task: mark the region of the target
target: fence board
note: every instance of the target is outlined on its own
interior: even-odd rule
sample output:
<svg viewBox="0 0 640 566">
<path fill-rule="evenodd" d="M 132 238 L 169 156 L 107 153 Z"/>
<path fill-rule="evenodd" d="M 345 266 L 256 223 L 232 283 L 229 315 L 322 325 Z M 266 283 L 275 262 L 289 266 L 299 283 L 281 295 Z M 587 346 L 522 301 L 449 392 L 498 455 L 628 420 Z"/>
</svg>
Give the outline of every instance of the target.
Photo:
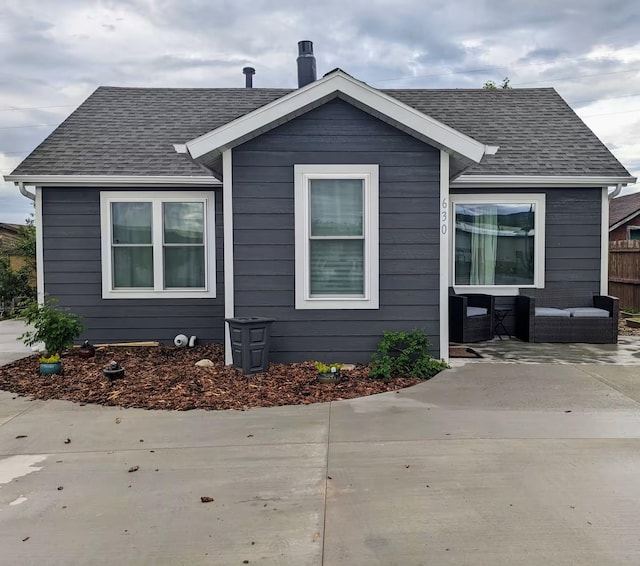
<svg viewBox="0 0 640 566">
<path fill-rule="evenodd" d="M 632 309 L 640 311 L 640 241 L 631 240 L 609 242 L 609 294 L 620 298 L 620 309 Z"/>
</svg>

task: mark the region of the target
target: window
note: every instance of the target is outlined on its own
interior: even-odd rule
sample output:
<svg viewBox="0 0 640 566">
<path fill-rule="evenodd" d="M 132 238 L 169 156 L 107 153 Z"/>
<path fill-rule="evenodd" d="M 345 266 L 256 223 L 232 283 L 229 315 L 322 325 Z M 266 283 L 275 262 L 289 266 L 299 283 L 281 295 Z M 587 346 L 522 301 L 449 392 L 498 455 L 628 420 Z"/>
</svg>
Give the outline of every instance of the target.
<svg viewBox="0 0 640 566">
<path fill-rule="evenodd" d="M 455 287 L 478 292 L 482 290 L 490 292 L 498 287 L 506 291 L 523 287 L 544 287 L 544 238 L 545 194 L 528 195 L 451 195 L 455 228 L 452 232 L 454 256 L 452 263 L 452 280 Z"/>
<path fill-rule="evenodd" d="M 629 226 L 631 227 L 627 227 L 627 239 L 630 240 L 640 240 L 640 227 L 636 226 Z"/>
<path fill-rule="evenodd" d="M 101 192 L 101 203 L 103 287 L 103 298 L 155 298 L 215 297 L 214 203 L 212 194 L 201 192 L 128 192 Z"/>
<path fill-rule="evenodd" d="M 378 309 L 378 165 L 295 165 L 296 309 Z"/>
</svg>

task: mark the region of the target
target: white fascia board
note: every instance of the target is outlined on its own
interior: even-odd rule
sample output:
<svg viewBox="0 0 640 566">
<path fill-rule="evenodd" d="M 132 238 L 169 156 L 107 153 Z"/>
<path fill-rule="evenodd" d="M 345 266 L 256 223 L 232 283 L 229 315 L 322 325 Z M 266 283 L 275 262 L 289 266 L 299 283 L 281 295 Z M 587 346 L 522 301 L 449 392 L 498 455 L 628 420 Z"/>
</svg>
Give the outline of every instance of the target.
<svg viewBox="0 0 640 566">
<path fill-rule="evenodd" d="M 138 187 L 143 186 L 157 187 L 162 186 L 189 186 L 193 185 L 222 186 L 221 182 L 214 177 L 208 176 L 137 176 L 129 175 L 125 176 L 105 175 L 5 175 L 4 180 L 8 182 L 22 182 L 29 185 L 46 186 L 65 186 L 69 187 L 78 186 L 82 187 L 95 186 L 134 186 Z"/>
<path fill-rule="evenodd" d="M 624 218 L 620 221 L 610 226 L 608 229 L 610 231 L 614 230 L 621 226 L 637 217 L 639 214 L 640 216 L 640 209 Z"/>
<path fill-rule="evenodd" d="M 590 186 L 603 187 L 620 184 L 632 184 L 636 182 L 636 177 L 586 176 L 546 176 L 524 175 L 462 175 L 450 183 L 452 188 L 497 188 L 501 186 L 512 188 L 525 187 L 540 187 L 553 186 L 565 188 Z"/>
<path fill-rule="evenodd" d="M 192 158 L 196 159 L 212 151 L 218 151 L 232 146 L 234 141 L 256 132 L 264 131 L 269 125 L 283 123 L 283 117 L 294 116 L 305 108 L 320 100 L 328 98 L 337 93 L 341 93 L 382 114 L 416 132 L 429 138 L 446 148 L 478 163 L 486 153 L 491 154 L 497 150 L 496 146 L 487 146 L 460 132 L 357 80 L 341 71 L 336 71 L 328 76 L 290 93 L 227 124 L 185 143 Z"/>
</svg>

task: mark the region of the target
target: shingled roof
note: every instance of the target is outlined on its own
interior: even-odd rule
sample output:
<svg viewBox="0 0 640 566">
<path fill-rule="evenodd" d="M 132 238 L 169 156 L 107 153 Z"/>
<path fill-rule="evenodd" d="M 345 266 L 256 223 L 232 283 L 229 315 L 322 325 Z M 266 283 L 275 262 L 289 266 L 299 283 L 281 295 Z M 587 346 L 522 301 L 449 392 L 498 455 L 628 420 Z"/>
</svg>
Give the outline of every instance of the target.
<svg viewBox="0 0 640 566">
<path fill-rule="evenodd" d="M 640 214 L 640 193 L 633 193 L 628 195 L 623 196 L 612 199 L 609 204 L 609 226 L 610 228 L 629 219 Z"/>
<path fill-rule="evenodd" d="M 186 154 L 177 154 L 172 144 L 182 144 L 225 124 L 291 92 L 286 89 L 162 89 L 100 87 L 16 168 L 11 175 L 74 175 L 211 176 L 210 172 L 196 163 Z M 536 89 L 408 90 L 383 90 L 386 94 L 485 144 L 501 146 L 496 156 L 485 156 L 481 163 L 466 171 L 466 175 L 524 175 L 613 176 L 628 177 L 629 173 L 557 93 L 553 88 Z"/>
</svg>

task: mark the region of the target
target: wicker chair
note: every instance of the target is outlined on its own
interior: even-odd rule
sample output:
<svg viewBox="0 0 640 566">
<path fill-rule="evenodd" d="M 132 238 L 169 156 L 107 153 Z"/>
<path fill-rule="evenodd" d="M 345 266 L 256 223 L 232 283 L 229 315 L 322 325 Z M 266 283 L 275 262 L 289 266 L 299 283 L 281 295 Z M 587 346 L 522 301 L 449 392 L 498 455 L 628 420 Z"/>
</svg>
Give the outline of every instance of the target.
<svg viewBox="0 0 640 566">
<path fill-rule="evenodd" d="M 478 342 L 493 339 L 493 314 L 495 298 L 489 295 L 481 294 L 470 294 L 462 295 L 456 294 L 453 288 L 449 288 L 449 335 L 451 341 L 460 343 Z"/>
<path fill-rule="evenodd" d="M 618 333 L 618 314 L 619 302 L 618 298 L 594 294 L 593 289 L 572 286 L 541 289 L 521 289 L 515 303 L 516 337 L 527 342 L 590 343 L 617 343 Z M 568 316 L 554 316 L 554 310 L 560 309 L 564 311 L 578 308 L 579 312 Z M 601 309 L 599 312 L 584 309 Z"/>
</svg>

